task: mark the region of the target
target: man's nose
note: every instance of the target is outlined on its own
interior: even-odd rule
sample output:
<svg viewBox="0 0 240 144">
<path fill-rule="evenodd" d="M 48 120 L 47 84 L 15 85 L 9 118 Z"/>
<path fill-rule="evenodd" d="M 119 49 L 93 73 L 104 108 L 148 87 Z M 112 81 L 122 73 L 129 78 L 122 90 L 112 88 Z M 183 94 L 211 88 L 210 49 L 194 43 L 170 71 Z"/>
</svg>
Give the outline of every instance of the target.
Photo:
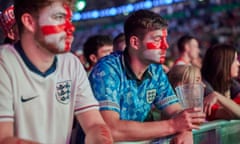
<svg viewBox="0 0 240 144">
<path fill-rule="evenodd" d="M 68 22 L 67 20 L 65 29 L 67 33 L 73 33 L 75 30 L 75 28 L 73 24 L 69 21 Z"/>
<path fill-rule="evenodd" d="M 166 50 L 169 46 L 166 40 L 162 40 L 160 44 L 160 49 L 165 49 Z"/>
</svg>

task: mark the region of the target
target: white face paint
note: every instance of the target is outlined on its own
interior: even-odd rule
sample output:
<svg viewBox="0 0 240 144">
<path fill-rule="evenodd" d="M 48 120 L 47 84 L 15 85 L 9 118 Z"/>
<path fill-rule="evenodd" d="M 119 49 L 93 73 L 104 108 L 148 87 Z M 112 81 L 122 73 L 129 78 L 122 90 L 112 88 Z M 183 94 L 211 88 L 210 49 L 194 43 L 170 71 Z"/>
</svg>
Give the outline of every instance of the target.
<svg viewBox="0 0 240 144">
<path fill-rule="evenodd" d="M 143 45 L 146 45 L 142 47 L 146 48 L 145 49 L 143 52 L 143 56 L 144 58 L 152 63 L 164 63 L 166 55 L 166 51 L 168 47 L 168 45 L 166 39 L 167 35 L 167 31 L 166 29 L 163 29 L 159 30 L 155 30 L 147 33 L 143 41 Z"/>
<path fill-rule="evenodd" d="M 158 63 L 161 57 L 160 53 L 161 54 L 160 50 L 161 51 L 160 49 L 154 49 L 152 50 L 145 50 L 143 53 L 143 55 L 146 59 L 151 61 L 152 62 L 157 62 Z"/>
<path fill-rule="evenodd" d="M 58 2 L 54 2 L 49 6 L 40 11 L 38 22 L 38 27 L 37 31 L 35 35 L 35 40 L 43 47 L 54 53 L 62 53 L 70 50 L 70 46 L 73 40 L 72 31 L 73 33 L 73 27 L 70 21 L 70 18 L 71 14 L 70 9 L 69 9 L 62 4 L 64 3 Z"/>
</svg>

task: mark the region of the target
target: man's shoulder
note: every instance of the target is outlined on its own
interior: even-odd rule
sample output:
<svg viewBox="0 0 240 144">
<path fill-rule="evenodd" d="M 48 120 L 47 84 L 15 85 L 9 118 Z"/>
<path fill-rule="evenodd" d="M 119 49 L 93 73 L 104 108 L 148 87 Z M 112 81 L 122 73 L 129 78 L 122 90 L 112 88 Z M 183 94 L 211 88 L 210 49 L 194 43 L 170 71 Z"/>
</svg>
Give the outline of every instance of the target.
<svg viewBox="0 0 240 144">
<path fill-rule="evenodd" d="M 13 45 L 7 44 L 3 44 L 5 45 L 0 45 L 0 55 L 1 59 L 8 58 L 8 60 L 11 56 L 15 56 L 16 52 L 16 51 Z"/>
<path fill-rule="evenodd" d="M 65 60 L 65 62 L 74 61 L 78 61 L 78 58 L 75 56 L 73 56 L 75 55 L 70 52 L 66 52 L 68 53 L 59 54 L 57 55 L 58 59 L 59 60 L 64 62 Z"/>
<path fill-rule="evenodd" d="M 113 52 L 110 54 L 105 56 L 100 60 L 103 61 L 118 61 L 119 59 L 122 55 L 122 53 L 120 52 Z"/>
<path fill-rule="evenodd" d="M 67 68 L 66 67 L 73 69 L 79 69 L 77 68 L 82 67 L 82 65 L 79 59 L 73 54 L 69 52 L 68 53 L 58 54 L 57 56 L 57 60 L 58 66 L 63 67 Z"/>
<path fill-rule="evenodd" d="M 98 61 L 96 65 L 97 66 L 102 66 L 104 65 L 112 67 L 119 67 L 119 65 L 121 62 L 121 58 L 122 54 L 117 52 L 114 52 L 109 55 L 105 56 Z"/>
<path fill-rule="evenodd" d="M 149 65 L 149 69 L 151 72 L 155 72 L 153 73 L 159 75 L 159 71 L 160 73 L 165 71 L 163 69 L 163 68 L 161 64 L 151 64 Z"/>
<path fill-rule="evenodd" d="M 13 49 L 14 49 L 14 45 L 8 44 L 3 44 L 1 45 L 0 46 L 0 52 L 5 51 L 9 51 Z"/>
<path fill-rule="evenodd" d="M 121 58 L 121 54 L 117 53 L 113 53 L 111 54 L 106 56 L 99 60 L 97 63 L 93 68 L 90 75 L 90 78 L 92 74 L 98 74 L 99 72 L 104 73 L 111 73 L 111 75 L 115 75 L 114 74 L 122 72 L 121 70 L 122 70 Z"/>
</svg>

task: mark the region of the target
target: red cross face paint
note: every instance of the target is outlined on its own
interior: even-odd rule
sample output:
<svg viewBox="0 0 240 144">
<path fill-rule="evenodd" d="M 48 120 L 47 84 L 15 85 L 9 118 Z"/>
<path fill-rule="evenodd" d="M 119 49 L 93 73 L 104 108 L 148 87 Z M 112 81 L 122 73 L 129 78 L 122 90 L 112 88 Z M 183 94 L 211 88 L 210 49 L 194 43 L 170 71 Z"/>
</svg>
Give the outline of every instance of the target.
<svg viewBox="0 0 240 144">
<path fill-rule="evenodd" d="M 72 15 L 71 10 L 66 4 L 62 5 L 61 3 L 57 2 L 56 2 L 52 4 L 52 6 L 44 11 L 44 16 L 40 17 L 40 20 L 39 20 L 41 31 L 45 38 L 45 41 L 48 43 L 56 45 L 56 48 L 58 52 L 66 52 L 70 50 L 71 48 L 71 44 L 73 40 L 73 36 L 74 28 L 73 24 L 71 23 L 71 19 Z"/>
<path fill-rule="evenodd" d="M 167 29 L 162 29 L 161 31 L 161 35 L 158 39 L 157 37 L 156 40 L 149 42 L 146 43 L 147 49 L 145 53 L 147 53 L 148 57 L 155 62 L 163 64 L 165 62 L 166 52 L 167 48 L 169 47 L 167 41 Z"/>
</svg>

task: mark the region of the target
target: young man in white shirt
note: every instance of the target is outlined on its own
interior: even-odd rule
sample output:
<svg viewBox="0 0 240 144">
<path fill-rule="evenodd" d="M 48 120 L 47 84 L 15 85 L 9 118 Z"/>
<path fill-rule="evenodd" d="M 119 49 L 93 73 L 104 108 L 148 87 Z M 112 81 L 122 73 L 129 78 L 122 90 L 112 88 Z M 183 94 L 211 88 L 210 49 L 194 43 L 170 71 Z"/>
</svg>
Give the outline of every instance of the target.
<svg viewBox="0 0 240 144">
<path fill-rule="evenodd" d="M 100 144 L 112 143 L 111 133 L 105 123 L 98 110 L 99 104 L 95 99 L 88 81 L 87 75 L 78 59 L 68 52 L 72 43 L 74 28 L 71 22 L 72 13 L 70 7 L 71 0 L 40 0 L 36 1 L 28 0 L 14 0 L 15 11 L 15 15 L 18 26 L 20 37 L 20 41 L 13 46 L 7 45 L 1 46 L 0 53 L 0 72 L 1 76 L 0 83 L 0 143 L 44 143 L 65 144 L 70 142 L 70 137 L 74 114 L 77 118 L 86 134 L 86 143 L 95 144 Z"/>
</svg>

